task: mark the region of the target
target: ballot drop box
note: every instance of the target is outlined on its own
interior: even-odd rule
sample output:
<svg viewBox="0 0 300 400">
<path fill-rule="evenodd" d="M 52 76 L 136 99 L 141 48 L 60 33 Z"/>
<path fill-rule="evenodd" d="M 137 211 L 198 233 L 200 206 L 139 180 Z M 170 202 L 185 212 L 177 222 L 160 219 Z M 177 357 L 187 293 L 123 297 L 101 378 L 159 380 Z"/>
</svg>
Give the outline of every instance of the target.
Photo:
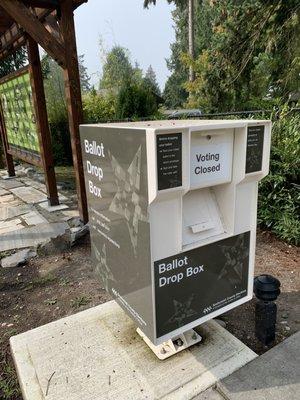
<svg viewBox="0 0 300 400">
<path fill-rule="evenodd" d="M 252 120 L 169 120 L 163 121 L 82 125 L 80 129 L 85 180 L 88 204 L 92 254 L 95 268 L 103 286 L 134 321 L 140 333 L 151 348 L 159 349 L 164 359 L 166 353 L 172 353 L 200 340 L 193 328 L 251 299 L 254 271 L 258 182 L 268 173 L 270 148 L 271 126 L 270 121 Z"/>
</svg>

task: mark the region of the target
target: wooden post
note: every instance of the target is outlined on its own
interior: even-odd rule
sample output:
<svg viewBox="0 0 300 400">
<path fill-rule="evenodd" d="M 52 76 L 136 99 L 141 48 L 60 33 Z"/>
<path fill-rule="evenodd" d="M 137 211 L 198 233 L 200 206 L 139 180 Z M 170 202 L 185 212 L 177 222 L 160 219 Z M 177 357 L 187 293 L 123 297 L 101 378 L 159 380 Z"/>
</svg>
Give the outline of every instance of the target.
<svg viewBox="0 0 300 400">
<path fill-rule="evenodd" d="M 59 204 L 56 181 L 53 156 L 51 145 L 51 139 L 47 113 L 41 66 L 38 45 L 30 36 L 27 36 L 27 47 L 29 63 L 29 68 L 32 90 L 34 107 L 36 115 L 38 135 L 40 147 L 40 153 L 45 175 L 45 181 L 47 189 L 48 199 L 49 205 L 54 206 Z"/>
<path fill-rule="evenodd" d="M 2 105 L 0 103 L 0 131 L 2 142 L 2 147 L 6 163 L 7 170 L 8 174 L 8 176 L 12 177 L 15 176 L 15 171 L 13 159 L 12 155 L 8 153 L 8 146 L 6 134 L 5 129 L 5 125 L 3 115 Z"/>
<path fill-rule="evenodd" d="M 60 21 L 61 32 L 64 43 L 65 53 L 65 61 L 66 67 L 64 68 L 65 90 L 67 106 L 73 158 L 73 163 L 75 172 L 79 211 L 81 219 L 84 223 L 88 222 L 87 200 L 85 187 L 83 165 L 80 141 L 79 126 L 83 121 L 82 103 L 79 71 L 73 13 L 73 4 L 72 0 L 66 0 L 60 3 L 61 16 Z"/>
</svg>

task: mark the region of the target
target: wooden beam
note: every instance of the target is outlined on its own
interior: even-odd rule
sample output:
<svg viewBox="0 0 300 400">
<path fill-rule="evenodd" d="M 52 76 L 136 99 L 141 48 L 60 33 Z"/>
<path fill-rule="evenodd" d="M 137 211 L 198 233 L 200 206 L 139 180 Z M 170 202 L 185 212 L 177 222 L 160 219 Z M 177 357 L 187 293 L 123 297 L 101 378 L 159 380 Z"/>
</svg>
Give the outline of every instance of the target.
<svg viewBox="0 0 300 400">
<path fill-rule="evenodd" d="M 84 223 L 88 222 L 87 202 L 81 148 L 80 139 L 79 126 L 83 121 L 82 101 L 81 94 L 80 81 L 76 43 L 73 13 L 73 2 L 70 0 L 66 0 L 61 3 L 61 15 L 60 24 L 62 37 L 65 45 L 65 53 L 66 67 L 64 71 L 65 86 L 65 90 L 68 114 L 74 168 L 75 172 L 78 201 L 80 216 Z"/>
<path fill-rule="evenodd" d="M 65 56 L 64 47 L 58 42 L 56 38 L 51 35 L 44 26 L 34 14 L 21 2 L 17 0 L 1 0 L 0 4 L 0 8 L 4 9 L 37 43 L 56 61 L 57 61 L 59 65 L 65 67 Z"/>
<path fill-rule="evenodd" d="M 52 9 L 57 8 L 59 5 L 59 1 L 57 0 L 23 0 L 23 3 L 27 5 L 32 7 L 36 7 Z"/>
<path fill-rule="evenodd" d="M 36 114 L 38 133 L 40 148 L 40 152 L 44 170 L 49 204 L 54 206 L 59 204 L 55 173 L 53 156 L 52 151 L 50 131 L 48 123 L 48 117 L 46 107 L 46 103 L 43 82 L 42 72 L 39 54 L 38 45 L 29 35 L 27 41 L 27 47 L 29 63 L 29 67 L 32 89 L 33 101 Z"/>
</svg>

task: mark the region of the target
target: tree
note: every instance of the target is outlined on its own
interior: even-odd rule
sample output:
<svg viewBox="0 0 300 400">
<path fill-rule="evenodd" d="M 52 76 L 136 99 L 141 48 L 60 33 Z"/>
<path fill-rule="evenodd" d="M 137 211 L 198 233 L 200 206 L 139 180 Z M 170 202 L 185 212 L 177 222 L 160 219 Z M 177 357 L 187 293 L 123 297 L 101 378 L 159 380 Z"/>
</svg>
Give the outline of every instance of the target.
<svg viewBox="0 0 300 400">
<path fill-rule="evenodd" d="M 147 71 L 146 72 L 144 79 L 145 84 L 150 90 L 151 91 L 158 96 L 161 96 L 161 92 L 159 86 L 157 82 L 156 74 L 151 65 L 150 65 Z"/>
<path fill-rule="evenodd" d="M 116 112 L 116 118 L 119 119 L 129 118 L 133 119 L 138 118 L 144 118 L 152 116 L 156 113 L 158 108 L 157 101 L 155 94 L 151 91 L 144 81 L 140 82 L 136 82 L 134 79 L 130 79 L 124 83 L 119 92 L 117 97 Z"/>
<path fill-rule="evenodd" d="M 81 88 L 82 92 L 87 92 L 91 90 L 90 79 L 91 79 L 87 72 L 87 69 L 84 64 L 84 55 L 79 55 L 78 60 L 79 65 L 79 69 Z"/>
<path fill-rule="evenodd" d="M 21 46 L 21 48 L 9 56 L 2 60 L 1 59 L 0 66 L 0 78 L 5 76 L 21 68 L 26 65 L 27 61 L 27 53 L 25 48 Z"/>
<path fill-rule="evenodd" d="M 67 111 L 65 97 L 65 86 L 64 81 L 63 72 L 61 68 L 49 55 L 45 54 L 42 58 L 42 67 L 44 82 L 45 92 L 49 121 L 55 123 L 59 123 L 63 121 L 67 121 Z"/>
<path fill-rule="evenodd" d="M 199 55 L 195 62 L 185 59 L 187 65 L 193 64 L 196 72 L 196 81 L 186 85 L 193 99 L 188 103 L 192 106 L 206 105 L 210 111 L 216 111 L 256 107 L 262 106 L 267 98 L 274 99 L 278 98 L 286 100 L 290 92 L 299 86 L 300 59 L 299 55 L 300 15 L 300 7 L 299 2 L 293 0 L 275 2 L 259 0 L 244 0 L 238 3 L 233 0 L 218 2 L 205 0 L 201 8 L 211 11 L 212 34 L 208 43 L 200 50 Z"/>
<path fill-rule="evenodd" d="M 128 50 L 120 46 L 114 46 L 111 51 L 107 54 L 105 62 L 103 66 L 103 73 L 102 77 L 100 81 L 100 89 L 109 89 L 107 90 L 115 89 L 119 89 L 128 78 L 133 74 L 134 70 L 131 64 Z"/>
<path fill-rule="evenodd" d="M 300 43 L 299 2 L 295 0 L 281 1 L 276 2 L 259 0 L 226 0 L 222 1 L 210 0 L 202 0 L 195 9 L 195 52 L 196 56 L 194 60 L 189 55 L 187 51 L 187 40 L 188 30 L 186 24 L 187 1 L 184 7 L 178 3 L 172 16 L 175 24 L 176 41 L 171 45 L 172 53 L 167 65 L 172 73 L 166 84 L 165 92 L 169 95 L 168 104 L 184 104 L 184 99 L 169 97 L 184 94 L 183 90 L 176 90 L 176 86 L 184 84 L 184 88 L 190 95 L 186 104 L 191 107 L 201 107 L 209 111 L 222 111 L 259 107 L 269 107 L 281 100 L 285 101 L 291 92 L 299 90 L 300 68 Z M 195 82 L 189 82 L 187 73 L 190 66 L 193 66 L 195 73 Z"/>
</svg>

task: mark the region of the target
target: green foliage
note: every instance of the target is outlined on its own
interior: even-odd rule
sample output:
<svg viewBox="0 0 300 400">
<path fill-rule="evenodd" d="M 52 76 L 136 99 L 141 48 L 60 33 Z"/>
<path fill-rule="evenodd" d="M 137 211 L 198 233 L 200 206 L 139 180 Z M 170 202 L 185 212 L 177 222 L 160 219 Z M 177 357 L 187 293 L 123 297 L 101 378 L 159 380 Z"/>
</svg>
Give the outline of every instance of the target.
<svg viewBox="0 0 300 400">
<path fill-rule="evenodd" d="M 91 91 L 83 96 L 83 103 L 84 121 L 87 123 L 96 123 L 100 121 L 106 121 L 104 120 L 114 119 L 115 115 L 115 108 L 116 98 L 111 92 L 105 96 L 99 94 L 94 90 Z"/>
<path fill-rule="evenodd" d="M 259 184 L 258 222 L 263 227 L 271 230 L 282 239 L 288 242 L 298 245 L 300 244 L 300 178 L 299 174 L 300 168 L 300 115 L 294 116 L 282 115 L 279 120 L 274 123 L 273 130 L 272 145 L 270 165 L 270 174 Z"/>
<path fill-rule="evenodd" d="M 84 64 L 84 55 L 79 55 L 78 59 L 79 69 L 80 80 L 81 88 L 82 92 L 85 93 L 91 90 L 90 77 L 88 74 L 87 69 Z"/>
<path fill-rule="evenodd" d="M 187 106 L 203 108 L 208 112 L 216 112 L 265 107 L 270 108 L 279 101 L 284 102 L 288 99 L 289 94 L 299 90 L 300 82 L 300 22 L 300 5 L 298 0 L 279 1 L 275 2 L 260 0 L 226 0 L 222 1 L 210 0 L 195 0 L 195 60 L 191 60 L 187 55 L 188 51 L 187 36 L 187 2 L 175 1 L 176 9 L 173 13 L 175 28 L 176 40 L 172 47 L 172 54 L 167 65 L 172 73 L 166 85 L 167 105 L 179 104 L 184 105 L 185 100 L 182 96 L 184 92 L 176 91 L 176 85 L 183 86 L 189 94 Z M 191 64 L 194 68 L 196 79 L 193 83 L 188 82 L 187 69 Z"/>
<path fill-rule="evenodd" d="M 134 73 L 134 69 L 132 65 L 131 66 L 129 51 L 121 46 L 114 46 L 110 52 L 106 56 L 105 62 L 103 66 L 103 73 L 102 77 L 100 81 L 100 89 L 105 89 L 109 90 L 118 89 L 123 85 L 124 81 L 128 80 Z"/>
<path fill-rule="evenodd" d="M 47 55 L 45 55 L 42 60 L 42 66 L 46 99 L 49 124 L 51 133 L 52 147 L 55 165 L 70 165 L 72 162 L 72 155 L 70 141 L 70 137 L 68 125 L 67 109 L 66 107 L 64 81 L 62 70 L 56 62 Z"/>
<path fill-rule="evenodd" d="M 10 55 L 6 58 L 0 61 L 0 78 L 1 78 L 17 70 L 26 65 L 27 61 L 27 53 L 25 48 L 23 46 L 14 53 Z"/>
<path fill-rule="evenodd" d="M 151 91 L 158 96 L 161 96 L 161 92 L 159 86 L 157 82 L 156 74 L 151 65 L 150 65 L 147 71 L 146 72 L 144 79 L 144 82 L 145 84 L 149 89 Z"/>
<path fill-rule="evenodd" d="M 89 98 L 85 106 L 85 114 L 89 120 L 109 119 L 113 118 L 113 112 L 115 111 L 114 118 L 118 119 L 129 118 L 140 118 L 152 116 L 157 112 L 159 100 L 160 91 L 153 68 L 150 66 L 144 77 L 142 71 L 137 62 L 133 66 L 131 62 L 129 51 L 121 46 L 115 46 L 106 56 L 103 68 L 103 75 L 100 84 L 100 91 L 101 95 L 97 97 L 94 96 Z"/>
<path fill-rule="evenodd" d="M 65 89 L 63 71 L 57 63 L 47 55 L 45 55 L 42 60 L 42 66 L 46 99 L 50 130 L 51 132 L 52 146 L 55 165 L 72 165 L 72 155 L 66 103 L 65 98 Z M 83 93 L 85 93 L 90 89 L 89 78 L 86 68 L 84 66 L 84 55 L 79 56 L 79 67 L 81 86 Z"/>
<path fill-rule="evenodd" d="M 133 118 L 145 118 L 153 115 L 157 112 L 158 108 L 157 98 L 150 88 L 143 82 L 139 83 L 132 80 L 128 80 L 121 88 L 119 92 L 117 97 L 116 108 L 116 119 Z"/>
</svg>

